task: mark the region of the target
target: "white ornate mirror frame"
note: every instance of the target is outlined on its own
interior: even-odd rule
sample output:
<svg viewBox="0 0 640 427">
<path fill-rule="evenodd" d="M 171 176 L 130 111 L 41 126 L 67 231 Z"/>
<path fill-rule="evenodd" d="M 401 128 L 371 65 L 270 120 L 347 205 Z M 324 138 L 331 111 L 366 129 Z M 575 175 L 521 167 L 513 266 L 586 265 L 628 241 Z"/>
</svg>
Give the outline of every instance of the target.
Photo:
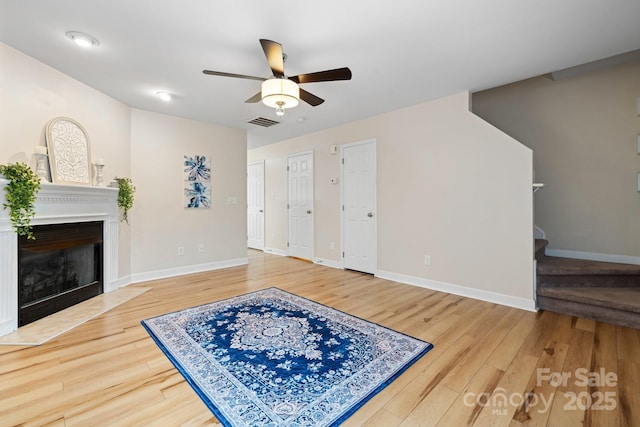
<svg viewBox="0 0 640 427">
<path fill-rule="evenodd" d="M 52 178 L 53 183 L 66 184 L 91 185 L 92 180 L 91 175 L 89 138 L 84 128 L 77 122 L 71 118 L 63 117 L 57 117 L 47 122 L 45 136 L 49 154 Z"/>
</svg>

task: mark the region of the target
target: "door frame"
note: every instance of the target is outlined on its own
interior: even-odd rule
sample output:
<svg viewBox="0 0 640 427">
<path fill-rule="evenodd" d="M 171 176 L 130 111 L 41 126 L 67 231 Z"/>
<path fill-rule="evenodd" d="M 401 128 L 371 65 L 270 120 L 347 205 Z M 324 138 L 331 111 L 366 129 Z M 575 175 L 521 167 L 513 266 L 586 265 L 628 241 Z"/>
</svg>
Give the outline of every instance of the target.
<svg viewBox="0 0 640 427">
<path fill-rule="evenodd" d="M 262 239 L 262 247 L 261 249 L 249 247 L 250 248 L 264 251 L 266 244 L 266 232 L 265 228 L 266 220 L 265 221 L 266 213 L 266 201 L 265 197 L 266 193 L 266 181 L 265 160 L 260 160 L 262 161 L 258 161 L 252 162 L 247 164 L 247 170 L 251 166 L 262 165 L 262 184 L 263 182 L 262 191 L 262 200 L 263 204 L 262 221 L 262 230 L 263 234 Z M 248 202 L 247 207 L 248 209 Z M 248 170 L 247 173 L 248 176 Z"/>
<path fill-rule="evenodd" d="M 312 172 L 311 177 L 311 194 L 312 198 L 311 203 L 311 230 L 310 243 L 311 255 L 310 259 L 313 263 L 315 252 L 315 158 L 313 150 L 305 150 L 305 151 L 288 154 L 286 160 L 286 171 L 287 193 L 286 224 L 286 240 L 287 244 L 286 249 L 286 256 L 290 256 L 289 236 L 290 230 L 290 208 L 289 210 L 290 198 L 289 158 L 306 155 L 311 155 Z"/>
<path fill-rule="evenodd" d="M 341 145 L 340 146 L 340 190 L 341 238 L 341 255 L 340 264 L 342 269 L 345 269 L 345 259 L 344 255 L 345 243 L 345 238 L 346 220 L 344 208 L 345 203 L 344 196 L 345 192 L 344 181 L 344 150 L 355 146 L 362 145 L 372 144 L 376 147 L 375 154 L 375 169 L 374 190 L 373 194 L 374 199 L 376 226 L 373 231 L 373 239 L 375 250 L 375 255 L 373 258 L 373 276 L 377 275 L 378 265 L 378 234 L 377 230 L 378 226 L 378 207 L 377 202 L 378 196 L 377 173 L 377 142 L 376 138 L 367 139 Z"/>
</svg>

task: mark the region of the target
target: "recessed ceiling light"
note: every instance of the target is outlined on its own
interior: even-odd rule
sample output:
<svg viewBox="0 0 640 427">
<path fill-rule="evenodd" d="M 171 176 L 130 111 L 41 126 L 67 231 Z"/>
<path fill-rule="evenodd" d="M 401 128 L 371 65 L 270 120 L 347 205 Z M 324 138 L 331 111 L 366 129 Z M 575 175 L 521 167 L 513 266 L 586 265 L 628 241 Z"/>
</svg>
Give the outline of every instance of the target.
<svg viewBox="0 0 640 427">
<path fill-rule="evenodd" d="M 97 46 L 101 43 L 94 37 L 88 34 L 80 32 L 74 31 L 70 31 L 66 33 L 66 36 L 73 40 L 77 45 L 83 47 L 87 48 Z"/>
<path fill-rule="evenodd" d="M 166 102 L 171 101 L 172 97 L 173 96 L 169 93 L 160 91 L 155 94 L 161 99 Z"/>
</svg>

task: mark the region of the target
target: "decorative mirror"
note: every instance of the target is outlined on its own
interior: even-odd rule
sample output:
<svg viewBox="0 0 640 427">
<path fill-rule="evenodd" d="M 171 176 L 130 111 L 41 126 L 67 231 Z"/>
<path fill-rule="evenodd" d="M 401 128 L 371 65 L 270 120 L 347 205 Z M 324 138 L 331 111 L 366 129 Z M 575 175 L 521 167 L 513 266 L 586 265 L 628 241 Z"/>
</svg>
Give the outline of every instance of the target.
<svg viewBox="0 0 640 427">
<path fill-rule="evenodd" d="M 64 117 L 57 117 L 48 122 L 46 128 L 46 142 L 48 149 L 52 178 L 53 183 L 68 184 L 91 185 L 90 153 L 89 140 L 86 132 L 80 124 L 72 119 Z"/>
</svg>

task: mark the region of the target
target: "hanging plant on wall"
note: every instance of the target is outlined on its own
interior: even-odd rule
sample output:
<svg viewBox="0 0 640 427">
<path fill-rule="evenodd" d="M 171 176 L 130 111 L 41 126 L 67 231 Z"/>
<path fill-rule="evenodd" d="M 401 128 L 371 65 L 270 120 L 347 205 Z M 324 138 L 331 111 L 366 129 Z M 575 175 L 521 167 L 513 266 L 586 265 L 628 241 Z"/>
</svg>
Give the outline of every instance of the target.
<svg viewBox="0 0 640 427">
<path fill-rule="evenodd" d="M 128 223 L 128 213 L 133 205 L 135 189 L 130 178 L 122 178 L 116 177 L 115 180 L 118 183 L 119 189 L 117 202 L 119 207 L 122 211 L 123 215 L 122 219 Z"/>
<path fill-rule="evenodd" d="M 4 209 L 9 209 L 9 213 L 11 224 L 18 235 L 25 236 L 29 239 L 35 239 L 31 225 L 31 221 L 35 215 L 35 203 L 38 192 L 40 188 L 40 180 L 26 163 L 14 163 L 16 164 L 0 165 L 0 172 L 9 182 L 5 188 L 5 203 L 3 203 Z"/>
</svg>

